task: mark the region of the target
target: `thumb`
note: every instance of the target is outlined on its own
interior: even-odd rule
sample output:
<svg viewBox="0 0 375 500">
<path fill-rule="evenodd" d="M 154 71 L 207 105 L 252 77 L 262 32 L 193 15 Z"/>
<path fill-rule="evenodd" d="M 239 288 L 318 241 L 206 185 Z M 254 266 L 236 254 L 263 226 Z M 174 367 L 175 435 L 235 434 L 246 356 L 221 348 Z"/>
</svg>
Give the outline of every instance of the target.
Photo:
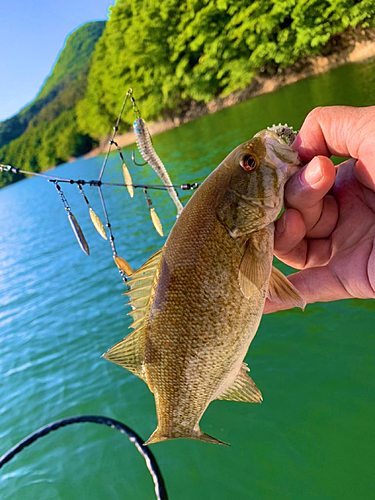
<svg viewBox="0 0 375 500">
<path fill-rule="evenodd" d="M 332 273 L 328 265 L 323 267 L 319 267 L 306 269 L 288 276 L 288 280 L 295 286 L 305 300 L 307 304 L 318 302 L 329 302 L 331 301 L 352 298 L 337 278 Z M 263 313 L 266 314 L 291 308 L 288 304 L 278 304 L 267 299 Z"/>
<path fill-rule="evenodd" d="M 345 106 L 315 107 L 307 116 L 292 146 L 299 154 L 302 160 L 308 162 L 316 155 L 350 157 L 359 160 L 355 167 L 357 179 L 368 188 L 375 192 L 375 165 L 373 148 L 375 129 L 374 125 L 375 117 L 375 106 L 358 108 Z"/>
</svg>

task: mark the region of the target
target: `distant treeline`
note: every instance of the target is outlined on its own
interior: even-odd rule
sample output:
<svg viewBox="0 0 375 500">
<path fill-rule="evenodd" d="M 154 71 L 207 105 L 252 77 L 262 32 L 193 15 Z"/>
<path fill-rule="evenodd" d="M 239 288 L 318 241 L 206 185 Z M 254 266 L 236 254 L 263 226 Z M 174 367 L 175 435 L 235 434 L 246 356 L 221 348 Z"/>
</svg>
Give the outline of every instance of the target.
<svg viewBox="0 0 375 500">
<path fill-rule="evenodd" d="M 51 74 L 45 82 L 41 90 L 34 101 L 24 108 L 16 115 L 0 124 L 0 163 L 9 164 L 30 171 L 40 171 L 66 161 L 72 156 L 78 156 L 90 150 L 95 143 L 87 133 L 80 131 L 77 123 L 76 106 L 78 102 L 84 98 L 87 84 L 87 76 L 93 51 L 98 40 L 102 34 L 105 26 L 105 22 L 95 22 L 84 25 L 69 36 L 63 49 L 60 54 Z M 0 187 L 23 177 L 21 176 L 13 177 L 9 174 L 2 173 L 0 177 Z"/>
<path fill-rule="evenodd" d="M 144 118 L 150 119 L 183 114 L 193 101 L 208 102 L 213 99 L 247 87 L 258 72 L 271 74 L 276 70 L 287 66 L 306 56 L 320 53 L 332 37 L 353 26 L 375 26 L 375 0 L 258 0 L 250 2 L 243 0 L 117 0 L 102 35 L 89 38 L 96 43 L 94 51 L 87 54 L 85 69 L 73 78 L 66 93 L 50 101 L 28 125 L 23 135 L 0 150 L 0 161 L 35 170 L 42 169 L 82 153 L 96 141 L 110 132 L 119 110 L 124 93 L 129 87 L 133 88 Z M 45 99 L 61 82 L 64 72 L 58 65 L 68 46 L 69 40 L 38 99 Z M 133 118 L 130 108 L 123 118 L 129 125 Z M 57 75 L 52 86 L 49 82 L 56 71 Z M 82 26 L 71 38 L 86 27 Z M 0 123 L 0 146 L 2 132 Z"/>
<path fill-rule="evenodd" d="M 318 53 L 331 37 L 351 26 L 374 24 L 375 4 L 373 0 L 197 0 L 182 1 L 178 0 L 159 1 L 153 0 L 117 0 L 105 30 L 95 49 L 89 74 L 86 95 L 77 108 L 79 126 L 93 137 L 101 137 L 108 133 L 118 112 L 124 90 L 131 85 L 141 105 L 144 118 L 153 119 L 161 116 L 181 114 L 193 100 L 207 102 L 218 96 L 224 96 L 233 91 L 247 87 L 259 71 L 271 71 L 276 67 L 285 67 L 305 56 Z M 130 112 L 126 118 L 130 124 L 133 116 Z"/>
</svg>

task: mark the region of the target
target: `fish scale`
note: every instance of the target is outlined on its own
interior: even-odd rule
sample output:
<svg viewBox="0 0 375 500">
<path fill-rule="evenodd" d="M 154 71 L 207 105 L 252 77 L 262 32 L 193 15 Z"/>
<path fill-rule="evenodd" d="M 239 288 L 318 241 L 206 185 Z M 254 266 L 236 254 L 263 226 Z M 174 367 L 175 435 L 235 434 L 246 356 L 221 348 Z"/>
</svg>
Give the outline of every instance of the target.
<svg viewBox="0 0 375 500">
<path fill-rule="evenodd" d="M 155 399 L 158 426 L 146 444 L 179 438 L 195 439 L 212 443 L 226 444 L 202 432 L 198 422 L 213 399 L 222 399 L 257 403 L 262 401 L 262 395 L 248 374 L 248 369 L 243 360 L 258 328 L 267 294 L 274 300 L 304 307 L 303 300 L 290 282 L 272 267 L 274 222 L 281 208 L 285 181 L 301 167 L 297 154 L 271 131 L 263 131 L 246 143 L 236 148 L 202 184 L 182 211 L 163 248 L 133 274 L 128 294 L 135 309 L 130 313 L 136 320 L 131 326 L 135 331 L 104 354 L 105 358 L 130 370 L 146 382 Z M 144 295 L 138 292 L 142 286 Z"/>
</svg>

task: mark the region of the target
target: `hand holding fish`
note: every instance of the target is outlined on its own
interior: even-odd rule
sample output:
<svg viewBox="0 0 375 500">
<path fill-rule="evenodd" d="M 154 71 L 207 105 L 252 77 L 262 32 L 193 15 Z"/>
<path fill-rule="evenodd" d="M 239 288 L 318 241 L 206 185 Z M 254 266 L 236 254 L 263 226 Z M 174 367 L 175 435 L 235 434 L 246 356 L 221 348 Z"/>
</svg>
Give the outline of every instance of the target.
<svg viewBox="0 0 375 500">
<path fill-rule="evenodd" d="M 302 160 L 309 163 L 289 180 L 285 189 L 285 211 L 276 224 L 275 243 L 275 254 L 281 261 L 301 271 L 290 276 L 290 280 L 302 294 L 308 303 L 323 302 L 348 298 L 375 298 L 375 114 L 375 107 L 361 108 L 339 106 L 314 109 L 307 117 L 292 147 L 298 152 Z M 284 306 L 267 301 L 265 313 L 288 308 Z M 335 167 L 329 158 L 332 155 L 352 158 Z"/>
</svg>

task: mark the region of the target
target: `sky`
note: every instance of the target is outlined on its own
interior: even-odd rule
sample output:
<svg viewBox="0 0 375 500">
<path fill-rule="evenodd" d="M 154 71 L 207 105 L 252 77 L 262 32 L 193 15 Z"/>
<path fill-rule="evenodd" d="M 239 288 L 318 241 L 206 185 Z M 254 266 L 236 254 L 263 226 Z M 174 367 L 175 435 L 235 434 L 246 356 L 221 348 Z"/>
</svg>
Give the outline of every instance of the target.
<svg viewBox="0 0 375 500">
<path fill-rule="evenodd" d="M 109 12 L 108 7 L 114 4 L 114 0 L 65 0 L 61 1 L 51 0 L 0 0 L 0 121 L 10 117 L 15 114 L 28 103 L 34 99 L 46 78 L 50 73 L 67 36 L 78 27 L 87 22 L 99 20 L 107 20 Z"/>
</svg>

